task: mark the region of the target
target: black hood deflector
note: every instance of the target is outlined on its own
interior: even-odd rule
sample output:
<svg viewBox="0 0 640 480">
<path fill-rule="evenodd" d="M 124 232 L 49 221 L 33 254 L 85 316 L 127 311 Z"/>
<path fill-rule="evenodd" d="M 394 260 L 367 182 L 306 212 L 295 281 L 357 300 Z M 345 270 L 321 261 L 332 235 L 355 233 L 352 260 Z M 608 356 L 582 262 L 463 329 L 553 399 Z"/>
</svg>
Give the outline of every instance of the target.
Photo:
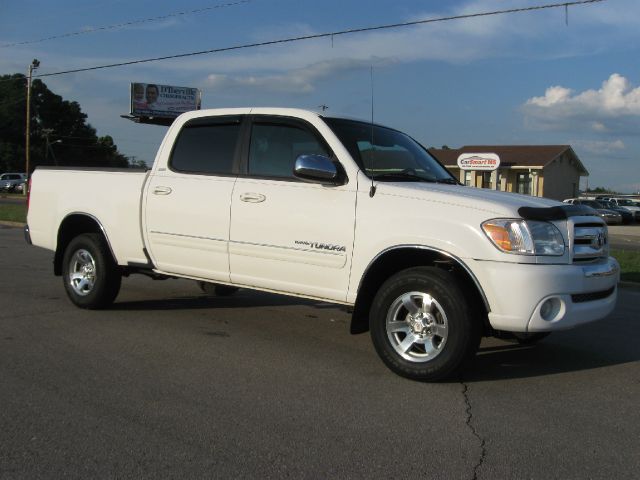
<svg viewBox="0 0 640 480">
<path fill-rule="evenodd" d="M 569 204 L 551 207 L 523 207 L 519 208 L 518 212 L 523 219 L 532 220 L 548 221 L 557 220 L 565 220 L 571 217 L 580 216 L 597 216 L 597 212 L 591 207 L 584 205 L 576 205 Z"/>
</svg>

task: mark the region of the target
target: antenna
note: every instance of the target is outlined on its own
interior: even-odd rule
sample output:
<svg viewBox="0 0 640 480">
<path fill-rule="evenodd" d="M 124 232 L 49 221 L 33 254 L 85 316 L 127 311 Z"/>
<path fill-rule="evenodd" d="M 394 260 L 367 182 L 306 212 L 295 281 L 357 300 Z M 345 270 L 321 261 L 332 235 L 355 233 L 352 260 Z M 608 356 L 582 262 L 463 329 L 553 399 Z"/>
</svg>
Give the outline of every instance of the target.
<svg viewBox="0 0 640 480">
<path fill-rule="evenodd" d="M 371 160 L 370 164 L 371 168 L 371 185 L 369 195 L 372 199 L 376 192 L 376 187 L 374 183 L 375 177 L 373 165 L 375 155 L 374 136 L 374 102 L 373 65 L 371 65 L 370 70 L 371 99 L 371 136 L 370 140 L 371 148 Z"/>
</svg>

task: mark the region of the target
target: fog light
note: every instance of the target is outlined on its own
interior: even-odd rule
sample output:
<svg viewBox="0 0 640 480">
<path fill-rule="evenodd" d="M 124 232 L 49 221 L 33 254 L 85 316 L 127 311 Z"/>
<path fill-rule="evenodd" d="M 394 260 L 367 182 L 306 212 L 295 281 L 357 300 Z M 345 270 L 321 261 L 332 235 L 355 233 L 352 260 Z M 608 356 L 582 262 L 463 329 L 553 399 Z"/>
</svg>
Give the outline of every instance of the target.
<svg viewBox="0 0 640 480">
<path fill-rule="evenodd" d="M 561 301 L 557 298 L 549 298 L 543 302 L 540 308 L 540 316 L 546 321 L 551 321 L 556 317 L 559 312 L 561 307 Z"/>
</svg>

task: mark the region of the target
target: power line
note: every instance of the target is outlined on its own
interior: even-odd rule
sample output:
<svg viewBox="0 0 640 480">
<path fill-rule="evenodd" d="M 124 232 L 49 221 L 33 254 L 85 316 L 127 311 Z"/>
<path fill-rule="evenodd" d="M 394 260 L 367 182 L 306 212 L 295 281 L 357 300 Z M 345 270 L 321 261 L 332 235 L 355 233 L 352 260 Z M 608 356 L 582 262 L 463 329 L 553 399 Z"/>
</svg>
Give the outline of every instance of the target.
<svg viewBox="0 0 640 480">
<path fill-rule="evenodd" d="M 252 2 L 253 0 L 238 0 L 238 1 L 215 5 L 213 6 L 200 8 L 188 11 L 170 13 L 165 15 L 142 19 L 134 20 L 117 24 L 85 29 L 77 31 L 60 34 L 33 40 L 23 41 L 0 45 L 0 48 L 5 48 L 30 44 L 39 43 L 56 39 L 78 36 L 85 34 L 111 30 L 125 27 L 164 20 L 176 17 L 202 13 L 213 10 L 231 7 Z"/>
<path fill-rule="evenodd" d="M 274 40 L 219 48 L 179 54 L 120 62 L 90 67 L 80 68 L 50 73 L 35 75 L 34 78 L 39 78 L 104 69 L 174 59 L 200 55 L 226 52 L 272 45 L 290 43 L 307 40 L 324 38 L 359 33 L 397 28 L 441 22 L 499 15 L 510 14 L 556 8 L 565 7 L 603 2 L 607 0 L 583 0 L 578 1 L 550 4 L 469 14 L 435 18 L 358 28 Z"/>
</svg>

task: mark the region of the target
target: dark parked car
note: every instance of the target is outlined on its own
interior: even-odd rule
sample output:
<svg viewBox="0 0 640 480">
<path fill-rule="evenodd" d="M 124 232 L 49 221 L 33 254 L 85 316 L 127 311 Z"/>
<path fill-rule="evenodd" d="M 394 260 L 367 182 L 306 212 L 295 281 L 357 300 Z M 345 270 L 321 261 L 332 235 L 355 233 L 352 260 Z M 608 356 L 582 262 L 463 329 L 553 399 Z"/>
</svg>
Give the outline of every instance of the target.
<svg viewBox="0 0 640 480">
<path fill-rule="evenodd" d="M 576 198 L 574 199 L 567 199 L 563 201 L 566 203 L 570 203 L 576 205 L 585 205 L 590 207 L 594 209 L 601 218 L 608 224 L 618 225 L 623 222 L 621 213 L 605 208 L 599 201 L 588 199 L 584 199 Z"/>
<path fill-rule="evenodd" d="M 603 200 L 597 200 L 605 209 L 612 210 L 619 213 L 622 217 L 622 224 L 628 224 L 632 222 L 634 218 L 633 212 L 632 212 L 627 209 L 623 207 L 619 207 L 611 202 Z"/>
</svg>

